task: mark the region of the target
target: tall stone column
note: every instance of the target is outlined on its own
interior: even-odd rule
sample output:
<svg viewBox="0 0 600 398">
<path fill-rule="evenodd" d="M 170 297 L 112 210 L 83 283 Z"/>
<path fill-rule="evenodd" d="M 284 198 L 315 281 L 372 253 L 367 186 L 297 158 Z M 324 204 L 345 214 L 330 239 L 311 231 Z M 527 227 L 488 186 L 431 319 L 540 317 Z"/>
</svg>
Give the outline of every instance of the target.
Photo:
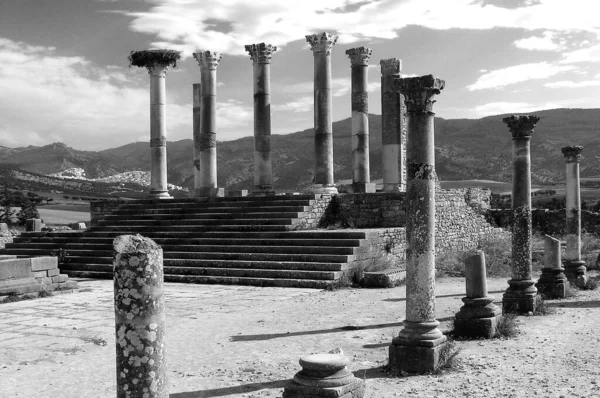
<svg viewBox="0 0 600 398">
<path fill-rule="evenodd" d="M 365 192 L 375 192 L 375 185 L 370 183 L 369 144 L 368 96 L 367 88 L 368 84 L 367 73 L 368 75 L 368 63 L 373 50 L 363 47 L 347 49 L 346 53 L 349 57 L 351 62 L 351 100 L 352 122 L 352 146 L 353 156 L 352 160 L 353 176 L 352 192 L 356 193 Z"/>
<path fill-rule="evenodd" d="M 566 221 L 565 225 L 566 235 L 566 249 L 564 257 L 565 261 L 565 273 L 569 281 L 579 287 L 585 286 L 586 282 L 586 271 L 585 262 L 581 258 L 581 217 L 580 186 L 579 165 L 583 146 L 567 146 L 562 148 L 566 163 Z"/>
<path fill-rule="evenodd" d="M 130 65 L 141 67 L 146 67 L 150 76 L 150 138 L 151 160 L 151 173 L 150 198 L 166 199 L 171 197 L 168 192 L 167 181 L 167 156 L 166 145 L 167 141 L 166 137 L 167 133 L 166 124 L 166 90 L 165 86 L 166 74 L 169 67 L 175 67 L 181 55 L 180 51 L 168 50 L 156 50 L 152 50 L 132 51 L 129 57 Z"/>
<path fill-rule="evenodd" d="M 196 196 L 197 189 L 201 187 L 200 157 L 200 146 L 201 124 L 201 115 L 200 111 L 201 103 L 201 83 L 193 84 L 193 141 L 194 145 L 193 152 L 193 161 L 194 189 L 191 196 Z"/>
<path fill-rule="evenodd" d="M 270 64 L 273 53 L 277 50 L 277 47 L 264 43 L 245 45 L 246 52 L 248 51 L 253 62 L 254 98 L 254 190 L 251 194 L 264 196 L 269 195 L 274 195 L 273 184 L 273 178 L 270 141 L 271 135 L 270 94 Z"/>
<path fill-rule="evenodd" d="M 503 119 L 512 134 L 513 146 L 512 200 L 512 278 L 508 281 L 509 287 L 503 295 L 503 313 L 526 313 L 535 311 L 537 304 L 537 291 L 532 275 L 532 227 L 531 204 L 531 172 L 530 139 L 536 124 L 540 118 L 536 116 L 511 116 Z"/>
<path fill-rule="evenodd" d="M 222 58 L 221 53 L 210 51 L 200 51 L 193 54 L 200 67 L 201 75 L 200 126 L 200 134 L 198 142 L 195 143 L 199 161 L 199 186 L 195 188 L 195 197 L 211 197 L 224 196 L 224 192 L 223 188 L 218 188 L 217 181 L 217 160 L 216 137 L 216 89 L 217 85 L 216 72 L 219 63 Z"/>
<path fill-rule="evenodd" d="M 433 98 L 444 88 L 445 82 L 431 75 L 418 77 L 399 79 L 397 84 L 405 97 L 408 118 L 407 179 L 406 201 L 407 205 L 406 243 L 406 318 L 403 329 L 393 340 L 389 350 L 389 362 L 392 369 L 420 373 L 434 370 L 440 366 L 440 351 L 447 339 L 438 328 L 439 323 L 435 317 L 435 170 Z"/>
<path fill-rule="evenodd" d="M 313 184 L 311 190 L 316 193 L 328 193 L 333 194 L 338 192 L 334 184 L 332 117 L 331 69 L 331 50 L 339 37 L 324 32 L 319 34 L 307 35 L 306 40 L 311 46 L 314 57 L 314 119 L 315 141 L 315 172 Z"/>
<path fill-rule="evenodd" d="M 383 192 L 395 192 L 404 191 L 406 178 L 405 173 L 406 153 L 406 149 L 403 138 L 403 128 L 405 109 L 404 99 L 402 94 L 398 92 L 395 82 L 400 76 L 401 66 L 401 60 L 397 58 L 391 58 L 380 60 L 381 72 L 381 93 L 382 115 L 382 154 L 383 188 Z"/>
</svg>

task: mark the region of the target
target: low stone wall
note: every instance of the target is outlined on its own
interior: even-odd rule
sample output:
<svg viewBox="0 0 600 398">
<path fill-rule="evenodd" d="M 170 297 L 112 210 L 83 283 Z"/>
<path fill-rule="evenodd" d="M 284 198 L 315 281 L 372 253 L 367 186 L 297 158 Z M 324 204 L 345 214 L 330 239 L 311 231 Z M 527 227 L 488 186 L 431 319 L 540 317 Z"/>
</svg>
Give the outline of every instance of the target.
<svg viewBox="0 0 600 398">
<path fill-rule="evenodd" d="M 16 258 L 16 256 L 6 256 L 0 259 L 0 295 L 32 293 L 33 292 L 46 291 L 50 292 L 55 290 L 70 289 L 76 288 L 76 282 L 70 281 L 67 275 L 60 274 L 57 257 L 44 257 Z"/>
<path fill-rule="evenodd" d="M 556 235 L 565 235 L 565 230 L 566 214 L 565 210 L 532 209 L 532 230 L 541 234 Z M 511 217 L 512 211 L 509 209 L 488 209 L 486 212 L 486 219 L 491 223 L 508 230 L 511 228 L 512 222 Z M 582 230 L 591 233 L 600 235 L 600 213 L 583 210 L 581 212 L 581 222 Z"/>
<path fill-rule="evenodd" d="M 310 201 L 310 207 L 305 216 L 300 218 L 298 223 L 294 225 L 294 230 L 309 230 L 318 228 L 322 222 L 327 212 L 331 213 L 333 195 L 329 194 L 317 194 L 315 199 Z"/>
<path fill-rule="evenodd" d="M 405 193 L 371 193 L 345 194 L 337 195 L 334 199 L 339 217 L 351 226 L 358 228 L 379 228 L 404 226 L 406 221 L 406 212 L 404 206 L 404 201 Z"/>
</svg>

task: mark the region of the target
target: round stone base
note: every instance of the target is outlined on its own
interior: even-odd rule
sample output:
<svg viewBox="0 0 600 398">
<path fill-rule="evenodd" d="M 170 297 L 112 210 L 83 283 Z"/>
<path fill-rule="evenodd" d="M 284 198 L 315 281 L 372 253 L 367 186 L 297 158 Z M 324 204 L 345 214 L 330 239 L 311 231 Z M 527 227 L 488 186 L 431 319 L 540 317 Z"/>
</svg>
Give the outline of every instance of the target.
<svg viewBox="0 0 600 398">
<path fill-rule="evenodd" d="M 169 193 L 168 191 L 156 190 L 151 190 L 150 193 L 149 197 L 152 199 L 171 199 L 173 198 Z"/>
<path fill-rule="evenodd" d="M 308 189 L 309 192 L 316 194 L 338 194 L 338 189 L 333 185 L 313 184 Z"/>
</svg>

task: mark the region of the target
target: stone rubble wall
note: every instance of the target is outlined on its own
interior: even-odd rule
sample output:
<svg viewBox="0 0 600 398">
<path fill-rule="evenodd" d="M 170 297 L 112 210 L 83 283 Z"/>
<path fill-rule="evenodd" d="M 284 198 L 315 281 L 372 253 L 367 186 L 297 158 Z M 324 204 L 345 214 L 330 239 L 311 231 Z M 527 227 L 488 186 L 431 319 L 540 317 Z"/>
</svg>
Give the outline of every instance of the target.
<svg viewBox="0 0 600 398">
<path fill-rule="evenodd" d="M 294 230 L 309 230 L 318 228 L 326 214 L 331 207 L 332 200 L 334 196 L 330 194 L 317 194 L 315 199 L 310 201 L 309 209 L 304 217 L 299 217 L 299 221 L 294 226 Z"/>
<path fill-rule="evenodd" d="M 541 234 L 556 235 L 565 235 L 565 230 L 566 214 L 565 210 L 532 209 L 532 230 Z M 491 223 L 508 230 L 510 229 L 512 224 L 511 217 L 512 210 L 508 209 L 488 209 L 486 212 L 486 219 Z M 585 210 L 581 210 L 581 226 L 583 231 L 594 234 L 600 234 L 600 213 Z"/>
</svg>

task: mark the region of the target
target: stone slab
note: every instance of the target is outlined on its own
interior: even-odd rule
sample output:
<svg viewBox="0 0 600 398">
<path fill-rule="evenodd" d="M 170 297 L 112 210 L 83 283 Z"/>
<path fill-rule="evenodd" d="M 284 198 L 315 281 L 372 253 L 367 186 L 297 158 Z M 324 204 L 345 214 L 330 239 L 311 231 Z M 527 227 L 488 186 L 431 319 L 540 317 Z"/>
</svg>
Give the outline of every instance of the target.
<svg viewBox="0 0 600 398">
<path fill-rule="evenodd" d="M 391 288 L 397 285 L 406 279 L 406 270 L 399 268 L 392 268 L 386 270 L 370 272 L 364 272 L 363 277 L 361 281 L 361 285 L 365 287 L 382 288 Z"/>
<path fill-rule="evenodd" d="M 440 353 L 447 343 L 447 341 L 434 347 L 409 346 L 405 345 L 389 345 L 389 365 L 392 370 L 397 372 L 402 371 L 421 374 L 434 371 L 441 365 L 440 360 Z"/>
<path fill-rule="evenodd" d="M 57 257 L 48 256 L 46 257 L 33 257 L 27 260 L 31 260 L 31 271 L 37 271 L 46 270 L 58 268 L 58 261 Z"/>
<path fill-rule="evenodd" d="M 46 271 L 48 277 L 52 277 L 60 274 L 60 270 L 57 268 L 55 269 L 50 269 Z"/>
<path fill-rule="evenodd" d="M 51 279 L 53 284 L 54 283 L 60 283 L 65 282 L 68 280 L 68 276 L 65 274 L 61 274 L 54 276 Z"/>
<path fill-rule="evenodd" d="M 29 284 L 23 286 L 17 287 L 0 287 L 0 295 L 15 294 L 23 294 L 37 292 L 45 290 L 45 286 L 36 282 L 35 283 Z"/>
<path fill-rule="evenodd" d="M 45 278 L 49 276 L 48 273 L 48 271 L 44 270 L 42 271 L 37 271 L 31 272 L 31 276 L 34 278 Z"/>
<path fill-rule="evenodd" d="M 455 318 L 454 323 L 454 332 L 456 336 L 474 338 L 487 338 L 485 339 L 493 338 L 496 334 L 498 321 L 499 322 L 503 316 L 499 315 L 494 317 L 469 319 L 459 318 Z"/>
<path fill-rule="evenodd" d="M 224 196 L 227 197 L 243 197 L 248 196 L 248 190 L 225 190 L 224 192 Z"/>
<path fill-rule="evenodd" d="M 32 276 L 32 272 L 30 263 L 29 259 L 9 259 L 0 261 L 0 280 L 14 279 L 21 278 L 27 278 Z"/>
<path fill-rule="evenodd" d="M 0 255 L 0 261 L 5 260 L 12 259 L 16 259 L 17 257 L 17 255 Z"/>
<path fill-rule="evenodd" d="M 361 379 L 355 378 L 354 382 L 345 386 L 324 388 L 303 386 L 291 381 L 285 388 L 282 398 L 363 398 L 366 390 L 365 382 Z"/>
</svg>

